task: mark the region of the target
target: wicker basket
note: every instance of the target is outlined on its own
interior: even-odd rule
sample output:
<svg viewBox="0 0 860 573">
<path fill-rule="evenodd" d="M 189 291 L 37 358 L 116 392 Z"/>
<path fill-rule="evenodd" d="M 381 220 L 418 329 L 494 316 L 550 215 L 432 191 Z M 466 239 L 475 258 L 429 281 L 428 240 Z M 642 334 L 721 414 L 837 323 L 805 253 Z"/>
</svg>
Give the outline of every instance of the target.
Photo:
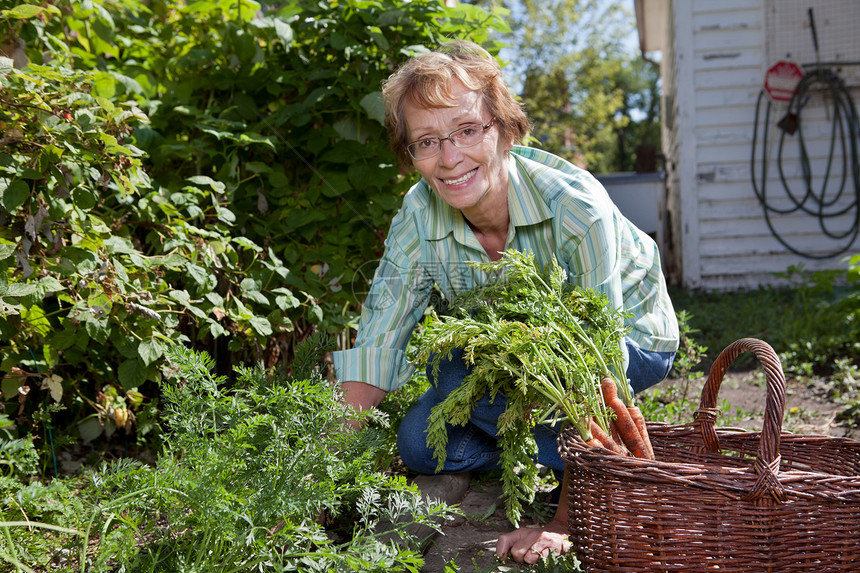
<svg viewBox="0 0 860 573">
<path fill-rule="evenodd" d="M 588 448 L 570 428 L 559 436 L 559 448 L 568 471 L 569 531 L 573 545 L 588 571 L 639 572 L 649 571 L 794 572 L 814 573 L 860 571 L 860 442 L 844 438 L 789 434 L 781 431 L 786 385 L 778 358 L 770 346 L 760 340 L 744 338 L 728 346 L 713 365 L 692 424 L 676 426 L 648 423 L 656 461 L 615 455 L 602 448 Z M 726 369 L 740 353 L 751 350 L 765 368 L 768 394 L 762 432 L 715 428 L 717 394 Z"/>
</svg>

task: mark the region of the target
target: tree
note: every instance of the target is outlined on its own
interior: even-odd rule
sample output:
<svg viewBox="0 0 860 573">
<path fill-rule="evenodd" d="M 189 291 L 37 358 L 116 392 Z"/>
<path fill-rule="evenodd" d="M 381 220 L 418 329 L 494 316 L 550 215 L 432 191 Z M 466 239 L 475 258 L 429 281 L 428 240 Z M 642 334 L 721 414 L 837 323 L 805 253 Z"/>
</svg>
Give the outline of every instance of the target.
<svg viewBox="0 0 860 573">
<path fill-rule="evenodd" d="M 542 147 L 597 172 L 634 170 L 636 162 L 636 148 L 640 145 L 659 147 L 659 72 L 656 66 L 643 60 L 630 46 L 628 39 L 635 26 L 634 15 L 622 0 L 505 0 L 505 6 L 510 9 L 511 32 L 502 37 L 510 46 L 500 53 L 510 61 L 505 69 L 508 81 L 520 95 L 533 122 L 533 135 Z"/>
</svg>

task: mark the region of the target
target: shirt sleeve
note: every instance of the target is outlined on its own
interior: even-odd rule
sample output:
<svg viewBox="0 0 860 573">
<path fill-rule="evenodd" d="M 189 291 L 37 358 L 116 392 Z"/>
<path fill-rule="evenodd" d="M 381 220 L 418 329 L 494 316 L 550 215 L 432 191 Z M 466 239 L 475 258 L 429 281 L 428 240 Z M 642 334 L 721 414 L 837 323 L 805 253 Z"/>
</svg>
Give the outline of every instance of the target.
<svg viewBox="0 0 860 573">
<path fill-rule="evenodd" d="M 675 351 L 678 347 L 678 325 L 662 271 L 658 247 L 654 240 L 628 220 L 614 204 L 605 189 L 592 175 L 560 158 L 533 148 L 515 148 L 513 153 L 522 183 L 521 192 L 538 194 L 552 213 L 553 254 L 566 270 L 570 284 L 592 289 L 606 296 L 611 307 L 626 312 L 625 326 L 629 328 L 628 338 L 645 350 L 660 352 Z M 621 344 L 625 372 L 629 361 L 627 345 Z"/>
<path fill-rule="evenodd" d="M 615 228 L 616 221 L 613 213 L 608 212 L 603 216 L 597 218 L 587 229 L 578 243 L 569 245 L 572 247 L 568 260 L 568 267 L 572 273 L 568 280 L 574 285 L 593 290 L 606 296 L 610 307 L 625 312 L 625 303 L 622 291 L 621 268 L 621 246 L 618 239 L 619 235 Z M 621 379 L 627 379 L 624 375 L 630 362 L 627 346 L 622 341 L 621 346 L 623 372 L 613 373 Z"/>
<path fill-rule="evenodd" d="M 357 336 L 352 349 L 333 352 L 334 367 L 339 380 L 364 382 L 388 392 L 403 386 L 410 378 L 414 369 L 407 357 L 405 350 L 415 327 L 421 319 L 427 306 L 433 283 L 432 279 L 420 263 L 420 252 L 418 234 L 413 218 L 407 210 L 402 210 L 394 219 L 385 244 L 385 251 L 373 278 L 368 296 L 362 307 Z"/>
</svg>

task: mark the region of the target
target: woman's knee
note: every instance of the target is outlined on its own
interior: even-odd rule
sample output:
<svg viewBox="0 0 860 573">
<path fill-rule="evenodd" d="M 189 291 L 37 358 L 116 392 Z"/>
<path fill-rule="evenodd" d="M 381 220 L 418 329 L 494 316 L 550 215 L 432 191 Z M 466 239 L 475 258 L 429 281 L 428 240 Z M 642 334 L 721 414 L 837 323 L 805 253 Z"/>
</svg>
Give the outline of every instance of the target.
<svg viewBox="0 0 860 573">
<path fill-rule="evenodd" d="M 401 460 L 410 470 L 423 474 L 432 474 L 436 473 L 436 464 L 429 449 L 424 444 L 416 443 L 407 436 L 398 431 L 397 442 L 399 453 Z"/>
<path fill-rule="evenodd" d="M 629 357 L 629 365 L 626 373 L 635 394 L 657 384 L 668 376 L 674 360 L 675 352 L 659 352 L 643 350 L 632 340 L 626 339 Z"/>
<path fill-rule="evenodd" d="M 453 473 L 472 470 L 493 469 L 498 467 L 499 450 L 496 439 L 488 435 L 472 422 L 463 426 L 459 425 L 447 425 L 447 446 L 445 452 L 445 462 L 441 473 Z M 438 472 L 436 450 L 427 445 L 427 435 L 428 421 L 432 407 L 436 404 L 434 392 L 425 392 L 403 418 L 397 433 L 397 443 L 401 459 L 408 468 L 421 474 L 433 474 Z"/>
<path fill-rule="evenodd" d="M 414 471 L 426 474 L 435 473 L 436 467 L 435 461 L 432 456 L 433 452 L 426 446 L 426 435 L 427 425 L 433 403 L 425 392 L 407 413 L 401 422 L 397 434 L 397 445 L 401 459 L 405 465 Z"/>
</svg>

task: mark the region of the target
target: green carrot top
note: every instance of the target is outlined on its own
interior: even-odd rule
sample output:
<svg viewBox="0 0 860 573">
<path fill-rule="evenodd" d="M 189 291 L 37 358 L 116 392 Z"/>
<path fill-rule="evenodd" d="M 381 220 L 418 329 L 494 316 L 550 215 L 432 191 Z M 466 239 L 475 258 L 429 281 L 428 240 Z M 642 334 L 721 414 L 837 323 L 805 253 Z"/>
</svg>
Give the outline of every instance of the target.
<svg viewBox="0 0 860 573">
<path fill-rule="evenodd" d="M 607 298 L 595 291 L 572 286 L 567 282 L 566 272 L 554 261 L 551 269 L 537 269 L 532 255 L 507 250 L 498 261 L 487 263 L 469 263 L 495 278 L 451 300 L 448 316 L 431 315 L 425 323 L 419 342 L 418 361 L 430 363 L 433 368 L 454 349 L 463 349 L 465 362 L 473 368 L 459 388 L 433 409 L 430 417 L 427 442 L 435 451 L 440 471 L 444 463 L 447 440 L 446 424 L 466 424 L 476 401 L 486 393 L 493 399 L 502 393 L 507 405 L 498 425 L 508 517 L 516 524 L 522 508 L 521 502 L 533 498 L 537 476 L 533 459 L 537 449 L 530 429 L 536 424 L 548 421 L 572 424 L 586 440 L 591 438 L 590 422 L 593 418 L 606 430 L 611 416 L 601 396 L 600 379 L 623 372 L 621 342 L 627 332 L 623 324 L 624 314 L 608 307 Z M 626 380 L 617 384 L 625 403 L 633 404 Z"/>
</svg>

